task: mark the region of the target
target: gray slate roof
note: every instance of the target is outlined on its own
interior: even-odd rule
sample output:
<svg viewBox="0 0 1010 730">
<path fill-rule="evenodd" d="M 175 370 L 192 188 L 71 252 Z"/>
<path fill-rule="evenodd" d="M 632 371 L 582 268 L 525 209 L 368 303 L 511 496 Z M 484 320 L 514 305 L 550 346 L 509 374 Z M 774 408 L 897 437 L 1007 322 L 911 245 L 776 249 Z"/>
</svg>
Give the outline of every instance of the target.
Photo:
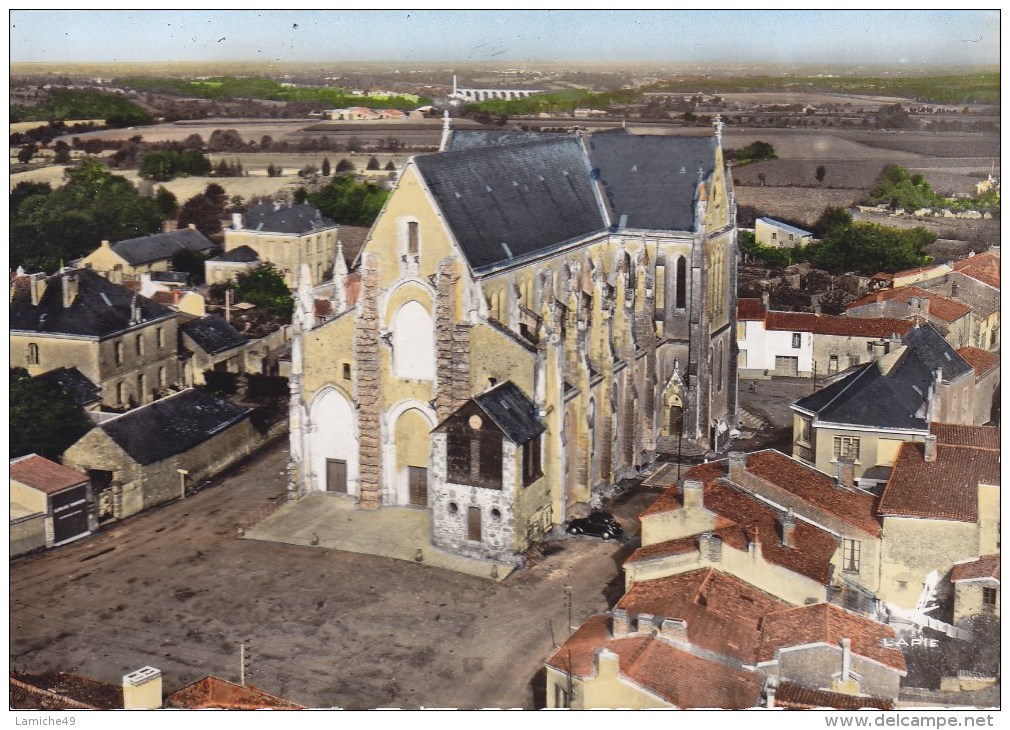
<svg viewBox="0 0 1010 730">
<path fill-rule="evenodd" d="M 491 419 L 514 444 L 522 445 L 545 432 L 546 428 L 537 416 L 535 404 L 511 381 L 505 381 L 485 392 L 473 397 L 474 401 Z"/>
<path fill-rule="evenodd" d="M 190 338 L 198 346 L 208 354 L 213 355 L 244 345 L 249 341 L 224 319 L 216 315 L 208 315 L 179 326 L 180 330 Z"/>
<path fill-rule="evenodd" d="M 622 129 L 593 134 L 588 143 L 594 174 L 598 176 L 610 209 L 610 217 L 615 225 L 620 223 L 622 216 L 627 215 L 626 227 L 664 230 L 693 231 L 695 219 L 695 201 L 700 169 L 706 179 L 714 170 L 715 138 L 666 135 L 632 135 Z"/>
<path fill-rule="evenodd" d="M 252 230 L 277 233 L 302 234 L 335 226 L 335 222 L 325 216 L 315 207 L 306 203 L 294 205 L 267 203 L 262 203 L 251 208 L 243 217 L 243 228 Z"/>
<path fill-rule="evenodd" d="M 819 421 L 883 428 L 909 428 L 923 430 L 928 428 L 927 415 L 928 397 L 936 368 L 941 369 L 943 381 L 948 382 L 973 370 L 931 326 L 925 325 L 911 329 L 904 339 L 906 348 L 887 374 L 883 373 L 876 361 L 854 368 L 852 373 L 829 386 L 795 402 L 796 407 L 815 413 Z"/>
<path fill-rule="evenodd" d="M 253 263 L 259 261 L 259 256 L 255 250 L 246 245 L 242 245 L 217 256 L 208 261 L 214 262 Z"/>
<path fill-rule="evenodd" d="M 556 139 L 479 147 L 416 157 L 416 164 L 474 271 L 485 270 L 514 259 L 551 250 L 605 228 L 605 223 L 594 194 L 587 159 L 578 140 L 570 136 Z"/>
<path fill-rule="evenodd" d="M 121 241 L 111 245 L 112 250 L 133 266 L 171 258 L 176 254 L 185 250 L 204 252 L 215 250 L 217 246 L 196 229 L 185 228 L 175 231 L 155 234 Z"/>
<path fill-rule="evenodd" d="M 54 384 L 67 394 L 76 405 L 85 406 L 101 401 L 101 388 L 90 380 L 76 367 L 69 368 L 61 367 L 36 376 L 40 380 Z"/>
<path fill-rule="evenodd" d="M 445 151 L 453 151 L 493 145 L 511 144 L 548 139 L 557 139 L 560 135 L 556 133 L 549 133 L 515 130 L 456 130 L 452 131 Z"/>
<path fill-rule="evenodd" d="M 133 410 L 100 426 L 133 460 L 142 465 L 150 464 L 190 450 L 220 432 L 246 418 L 252 409 L 240 406 L 218 398 L 204 390 L 192 389 Z"/>
<path fill-rule="evenodd" d="M 134 302 L 139 307 L 141 320 L 148 321 L 176 315 L 172 310 L 109 281 L 96 272 L 85 269 L 78 269 L 49 277 L 46 289 L 37 305 L 32 304 L 30 290 L 17 286 L 10 305 L 10 330 L 98 337 L 103 337 L 125 330 L 131 326 L 132 310 Z M 71 306 L 63 308 L 63 287 L 67 276 L 78 276 L 78 293 Z"/>
</svg>

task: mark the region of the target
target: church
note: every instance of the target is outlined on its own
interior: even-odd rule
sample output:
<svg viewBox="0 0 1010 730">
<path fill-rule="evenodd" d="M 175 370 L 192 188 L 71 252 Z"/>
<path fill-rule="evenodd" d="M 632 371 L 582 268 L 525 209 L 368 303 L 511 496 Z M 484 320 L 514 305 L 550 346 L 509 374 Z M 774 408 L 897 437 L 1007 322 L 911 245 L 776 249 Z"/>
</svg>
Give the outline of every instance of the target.
<svg viewBox="0 0 1010 730">
<path fill-rule="evenodd" d="M 506 131 L 445 131 L 440 152 L 410 158 L 351 267 L 338 255 L 331 282 L 313 290 L 306 273 L 297 292 L 293 331 L 290 419 L 290 498 L 321 492 L 354 501 L 359 509 L 416 508 L 430 511 L 433 546 L 475 558 L 512 562 L 554 527 L 584 512 L 621 480 L 635 475 L 661 452 L 699 454 L 718 449 L 737 425 L 735 201 L 721 146 L 721 124 L 717 118 L 714 132 L 702 136 L 634 134 L 624 129 L 570 135 Z"/>
</svg>

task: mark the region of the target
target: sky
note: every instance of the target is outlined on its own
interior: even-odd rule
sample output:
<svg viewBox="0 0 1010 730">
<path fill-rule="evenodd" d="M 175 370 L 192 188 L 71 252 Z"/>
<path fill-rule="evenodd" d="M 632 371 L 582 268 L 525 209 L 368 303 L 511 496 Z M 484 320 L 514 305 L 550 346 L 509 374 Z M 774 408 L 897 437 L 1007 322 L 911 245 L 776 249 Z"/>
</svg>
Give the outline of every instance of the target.
<svg viewBox="0 0 1010 730">
<path fill-rule="evenodd" d="M 413 10 L 339 11 L 313 10 L 11 10 L 10 15 L 10 61 L 101 63 L 105 62 L 270 61 L 409 61 L 428 62 L 629 61 L 687 63 L 851 63 L 899 65 L 978 65 L 999 63 L 999 10 L 958 11 L 739 11 L 523 10 L 503 11 Z"/>
</svg>

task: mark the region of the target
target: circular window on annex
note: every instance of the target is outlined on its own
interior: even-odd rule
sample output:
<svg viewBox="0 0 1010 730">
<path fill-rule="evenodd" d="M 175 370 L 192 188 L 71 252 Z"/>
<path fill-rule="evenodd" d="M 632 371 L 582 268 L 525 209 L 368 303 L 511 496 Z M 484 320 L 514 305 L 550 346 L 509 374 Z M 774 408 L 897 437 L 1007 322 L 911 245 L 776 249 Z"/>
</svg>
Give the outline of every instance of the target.
<svg viewBox="0 0 1010 730">
<path fill-rule="evenodd" d="M 450 502 L 448 506 L 448 510 L 450 514 L 456 514 L 458 511 L 458 505 L 454 502 Z"/>
<path fill-rule="evenodd" d="M 491 511 L 491 515 L 494 520 L 499 521 L 501 518 L 501 513 L 499 509 L 494 507 Z"/>
</svg>

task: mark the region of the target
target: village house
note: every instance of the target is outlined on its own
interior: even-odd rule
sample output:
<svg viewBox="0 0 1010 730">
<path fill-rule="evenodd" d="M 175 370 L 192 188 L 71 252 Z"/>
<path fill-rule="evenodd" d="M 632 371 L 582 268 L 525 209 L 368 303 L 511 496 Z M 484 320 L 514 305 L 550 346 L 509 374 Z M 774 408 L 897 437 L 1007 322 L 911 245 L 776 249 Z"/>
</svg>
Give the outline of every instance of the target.
<svg viewBox="0 0 1010 730">
<path fill-rule="evenodd" d="M 207 254 L 218 250 L 217 246 L 192 225 L 186 228 L 120 241 L 114 244 L 104 239 L 96 250 L 76 263 L 78 267 L 97 271 L 114 283 L 120 284 L 139 280 L 142 274 L 172 271 L 172 258 L 185 251 Z"/>
<path fill-rule="evenodd" d="M 183 375 L 184 383 L 189 386 L 205 385 L 204 373 L 209 370 L 240 374 L 246 372 L 245 351 L 250 342 L 226 320 L 216 315 L 209 315 L 204 317 L 191 320 L 180 325 L 180 357 L 184 358 Z"/>
<path fill-rule="evenodd" d="M 940 276 L 931 278 L 921 282 L 920 286 L 955 300 L 971 308 L 973 320 L 968 345 L 992 351 L 998 351 L 1000 342 L 1000 257 L 991 251 L 979 254 L 975 254 L 951 264 L 953 270 Z"/>
<path fill-rule="evenodd" d="M 263 263 L 255 250 L 246 245 L 240 245 L 206 261 L 204 265 L 206 283 L 209 285 L 222 284 L 234 281 L 238 276 L 252 272 Z"/>
<path fill-rule="evenodd" d="M 746 454 L 731 451 L 728 458 L 693 467 L 687 471 L 681 484 L 671 483 L 672 467 L 661 469 L 650 483 L 670 485 L 640 516 L 643 545 L 625 561 L 626 584 L 630 588 L 633 583 L 709 566 L 741 579 L 770 595 L 795 605 L 832 601 L 870 613 L 876 609 L 871 598 L 878 588 L 881 528 L 875 512 L 875 497 L 852 484 L 851 467 L 836 480 L 773 449 Z"/>
<path fill-rule="evenodd" d="M 755 239 L 758 244 L 773 248 L 794 248 L 807 245 L 813 242 L 814 237 L 812 232 L 766 217 L 760 217 L 755 220 Z"/>
<path fill-rule="evenodd" d="M 260 261 L 271 263 L 283 276 L 287 285 L 293 289 L 302 266 L 308 266 L 312 286 L 318 285 L 331 276 L 338 253 L 338 225 L 309 204 L 293 204 L 278 202 L 269 202 L 253 206 L 245 214 L 234 213 L 232 226 L 225 229 L 225 254 L 243 247 L 253 250 Z M 249 254 L 243 253 L 242 260 Z"/>
<path fill-rule="evenodd" d="M 930 264 L 923 266 L 891 273 L 887 272 L 879 272 L 870 277 L 869 285 L 872 290 L 881 289 L 896 289 L 908 286 L 949 273 L 953 269 L 947 264 Z"/>
<path fill-rule="evenodd" d="M 592 617 L 547 660 L 547 706 L 581 708 L 707 708 L 740 709 L 778 706 L 778 688 L 785 688 L 784 701 L 802 703 L 804 692 L 815 693 L 818 706 L 845 709 L 893 707 L 906 666 L 900 650 L 885 645 L 896 636 L 890 627 L 831 604 L 792 606 L 714 568 L 704 568 L 673 576 L 634 583 L 610 614 Z"/>
<path fill-rule="evenodd" d="M 985 555 L 976 560 L 955 564 L 952 570 L 950 580 L 954 590 L 953 618 L 955 624 L 980 615 L 990 615 L 999 620 L 1000 615 L 1000 595 L 1001 591 L 1000 562 L 1000 553 L 990 555 Z"/>
<path fill-rule="evenodd" d="M 116 417 L 105 420 L 68 448 L 63 456 L 65 464 L 88 474 L 96 492 L 98 518 L 102 520 L 121 519 L 157 505 L 183 496 L 186 489 L 211 477 L 252 452 L 263 442 L 264 436 L 249 422 L 251 409 L 222 400 L 203 390 L 188 389 Z"/>
<path fill-rule="evenodd" d="M 735 245 L 734 202 L 724 169 L 719 135 L 703 137 L 641 136 L 619 130 L 586 137 L 546 135 L 474 145 L 463 133 L 446 134 L 445 151 L 409 160 L 350 273 L 338 263 L 322 313 L 305 276 L 297 296 L 292 356 L 291 451 L 292 496 L 324 491 L 354 499 L 362 509 L 408 504 L 442 512 L 434 518 L 435 540 L 471 554 L 524 550 L 529 543 L 599 499 L 603 490 L 649 463 L 658 449 L 675 448 L 679 437 L 698 454 L 716 446 L 737 421 L 734 339 Z M 523 413 L 508 424 L 492 401 L 500 397 Z"/>
<path fill-rule="evenodd" d="M 998 400 L 997 395 L 1001 380 L 1000 357 L 998 352 L 992 352 L 972 347 L 963 347 L 957 350 L 957 354 L 973 368 L 975 375 L 974 398 L 975 410 L 972 422 L 976 424 L 987 424 L 997 419 Z"/>
<path fill-rule="evenodd" d="M 924 441 L 931 421 L 972 425 L 980 408 L 976 408 L 975 371 L 931 326 L 923 325 L 910 329 L 902 341 L 902 346 L 847 373 L 813 393 L 794 402 L 793 455 L 823 472 L 834 474 L 840 458 L 851 458 L 860 487 L 877 490 L 886 482 L 899 449 L 907 441 Z"/>
<path fill-rule="evenodd" d="M 83 537 L 98 529 L 91 485 L 88 475 L 53 462 L 35 453 L 10 460 L 10 555 L 16 556 L 39 548 L 60 545 Z"/>
<path fill-rule="evenodd" d="M 775 376 L 810 377 L 826 377 L 868 361 L 900 344 L 900 338 L 913 327 L 913 321 L 893 318 L 859 318 L 812 313 L 769 310 L 761 299 L 739 299 L 737 313 L 738 373 L 741 378 L 757 378 Z"/>
<path fill-rule="evenodd" d="M 977 338 L 972 339 L 973 325 L 972 310 L 970 306 L 918 286 L 911 286 L 898 289 L 880 289 L 847 305 L 846 316 L 854 318 L 876 318 L 911 319 L 928 322 L 955 348 L 977 344 Z"/>
<path fill-rule="evenodd" d="M 960 563 L 1000 553 L 1000 429 L 995 427 L 933 423 L 924 443 L 903 443 L 896 457 L 893 470 L 882 493 L 878 509 L 885 535 L 881 557 L 880 598 L 899 609 L 909 610 L 921 606 L 924 590 L 936 592 L 936 600 L 942 604 L 951 598 L 952 569 Z"/>
<path fill-rule="evenodd" d="M 85 269 L 66 269 L 54 275 L 15 276 L 11 282 L 10 323 L 10 367 L 23 367 L 33 376 L 61 368 L 76 368 L 86 378 L 102 389 L 102 407 L 120 410 L 148 403 L 181 381 L 177 352 L 177 313 L 106 279 L 97 272 Z"/>
</svg>

